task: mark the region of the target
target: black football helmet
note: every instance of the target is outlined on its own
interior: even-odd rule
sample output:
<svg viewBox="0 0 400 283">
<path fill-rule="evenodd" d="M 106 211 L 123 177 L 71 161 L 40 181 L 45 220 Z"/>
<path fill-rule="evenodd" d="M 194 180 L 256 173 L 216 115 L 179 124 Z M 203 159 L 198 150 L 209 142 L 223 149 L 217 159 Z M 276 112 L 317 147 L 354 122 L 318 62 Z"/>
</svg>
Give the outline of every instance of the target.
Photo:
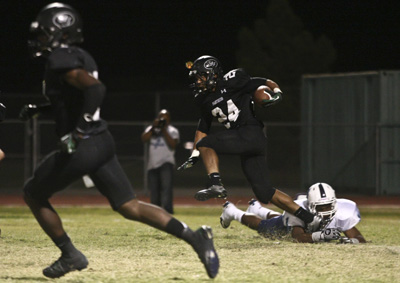
<svg viewBox="0 0 400 283">
<path fill-rule="evenodd" d="M 193 62 L 187 62 L 186 66 L 189 70 L 189 78 L 194 79 L 194 83 L 190 85 L 194 90 L 196 96 L 204 92 L 210 91 L 214 91 L 218 81 L 223 78 L 223 70 L 221 64 L 217 58 L 207 55 L 205 55 L 198 58 Z"/>
<path fill-rule="evenodd" d="M 74 8 L 66 4 L 56 2 L 47 5 L 40 11 L 35 21 L 32 22 L 30 28 L 32 39 L 28 41 L 28 45 L 32 53 L 33 57 L 46 56 L 55 48 L 59 47 L 62 45 L 69 45 L 83 42 L 82 27 L 82 21 L 79 15 Z"/>
</svg>

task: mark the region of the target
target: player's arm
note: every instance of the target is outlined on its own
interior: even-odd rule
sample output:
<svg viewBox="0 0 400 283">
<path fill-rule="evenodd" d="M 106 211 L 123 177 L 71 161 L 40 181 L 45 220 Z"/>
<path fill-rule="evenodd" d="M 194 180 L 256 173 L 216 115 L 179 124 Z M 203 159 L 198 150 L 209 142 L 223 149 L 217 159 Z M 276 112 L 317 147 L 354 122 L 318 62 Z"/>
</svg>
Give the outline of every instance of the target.
<svg viewBox="0 0 400 283">
<path fill-rule="evenodd" d="M 292 226 L 292 230 L 291 234 L 293 238 L 297 241 L 301 243 L 313 243 L 311 233 L 306 233 L 303 227 L 297 226 L 293 227 Z"/>
<path fill-rule="evenodd" d="M 318 231 L 311 233 L 307 233 L 304 229 L 303 227 L 298 226 L 294 226 L 292 229 L 292 237 L 299 242 L 304 243 L 316 243 L 329 241 L 334 240 L 338 240 L 340 237 L 340 231 L 336 228 L 327 228 L 320 231 Z"/>
<path fill-rule="evenodd" d="M 144 144 L 145 143 L 149 142 L 154 132 L 154 130 L 157 126 L 159 122 L 159 119 L 154 119 L 153 122 L 152 126 L 147 127 L 143 133 L 142 132 L 141 139 Z"/>
<path fill-rule="evenodd" d="M 199 141 L 206 136 L 207 136 L 207 134 L 200 131 L 201 130 L 196 130 L 193 146 L 192 152 L 191 155 L 187 161 L 177 168 L 177 170 L 184 170 L 189 168 L 196 164 L 199 158 L 200 154 L 200 152 L 196 147 L 197 142 Z"/>
<path fill-rule="evenodd" d="M 174 150 L 179 142 L 179 140 L 175 138 L 174 138 L 170 135 L 168 131 L 168 127 L 167 126 L 163 126 L 165 127 L 162 127 L 161 132 L 162 133 L 167 144 L 170 149 Z"/>
<path fill-rule="evenodd" d="M 275 82 L 269 79 L 259 78 L 252 78 L 252 82 L 253 84 L 257 84 L 259 86 L 264 85 L 268 86 L 270 90 L 266 89 L 265 90 L 268 94 L 269 95 L 269 99 L 263 100 L 263 107 L 267 107 L 276 103 L 282 100 L 283 96 L 282 92 L 278 84 Z"/>
<path fill-rule="evenodd" d="M 69 84 L 83 91 L 84 103 L 81 116 L 78 122 L 76 127 L 76 131 L 81 134 L 84 134 L 87 129 L 89 128 L 89 124 L 93 121 L 93 117 L 100 107 L 105 95 L 106 90 L 104 85 L 85 70 L 80 68 L 76 69 L 73 69 L 66 72 L 62 75 L 62 79 Z"/>
<path fill-rule="evenodd" d="M 206 137 L 209 130 L 211 126 L 212 118 L 211 116 L 202 116 L 199 120 L 197 130 L 196 130 L 194 139 L 193 148 L 191 155 L 187 161 L 177 168 L 177 170 L 184 170 L 191 167 L 195 164 L 196 164 L 198 160 L 200 155 L 200 151 L 196 148 L 196 144 L 203 138 Z"/>
<path fill-rule="evenodd" d="M 362 234 L 360 232 L 356 227 L 354 227 L 346 231 L 344 231 L 344 233 L 350 242 L 351 243 L 355 243 L 353 244 L 360 243 L 366 243 L 366 241 Z"/>
</svg>

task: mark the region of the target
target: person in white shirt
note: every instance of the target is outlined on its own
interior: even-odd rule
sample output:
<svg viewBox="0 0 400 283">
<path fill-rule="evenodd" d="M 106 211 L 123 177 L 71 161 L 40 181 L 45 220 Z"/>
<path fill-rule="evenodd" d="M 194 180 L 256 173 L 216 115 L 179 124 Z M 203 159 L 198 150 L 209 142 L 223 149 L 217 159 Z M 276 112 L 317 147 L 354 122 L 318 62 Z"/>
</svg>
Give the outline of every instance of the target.
<svg viewBox="0 0 400 283">
<path fill-rule="evenodd" d="M 179 130 L 170 124 L 171 116 L 168 110 L 162 109 L 151 125 L 146 128 L 141 137 L 143 143 L 147 143 L 149 147 L 148 156 L 147 173 L 148 187 L 150 191 L 150 199 L 152 203 L 162 207 L 171 214 L 173 214 L 173 174 L 175 163 L 175 149 L 179 141 Z"/>
<path fill-rule="evenodd" d="M 325 183 L 316 183 L 309 188 L 307 195 L 299 195 L 295 202 L 302 207 L 310 212 L 319 216 L 323 219 L 319 230 L 314 232 L 307 231 L 305 223 L 300 219 L 285 211 L 282 214 L 262 206 L 258 201 L 254 199 L 249 202 L 249 207 L 245 212 L 237 208 L 234 204 L 227 202 L 223 205 L 223 212 L 220 218 L 220 223 L 223 228 L 229 228 L 231 221 L 235 220 L 267 237 L 274 237 L 290 234 L 297 242 L 308 243 L 325 242 L 333 240 L 340 240 L 341 243 L 351 244 L 366 243 L 365 238 L 355 226 L 360 222 L 361 218 L 359 210 L 355 202 L 347 199 L 336 198 L 335 192 L 331 186 Z M 340 236 L 342 232 L 346 236 Z"/>
</svg>

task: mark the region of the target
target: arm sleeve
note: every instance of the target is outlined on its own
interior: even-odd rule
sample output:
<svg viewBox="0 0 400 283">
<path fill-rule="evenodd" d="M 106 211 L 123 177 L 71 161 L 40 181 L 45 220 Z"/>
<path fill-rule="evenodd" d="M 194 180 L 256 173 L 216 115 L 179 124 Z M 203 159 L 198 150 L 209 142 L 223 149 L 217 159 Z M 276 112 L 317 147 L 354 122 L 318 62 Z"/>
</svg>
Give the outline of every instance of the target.
<svg viewBox="0 0 400 283">
<path fill-rule="evenodd" d="M 90 86 L 85 89 L 83 94 L 84 96 L 84 104 L 82 110 L 81 116 L 79 120 L 76 128 L 78 132 L 85 133 L 89 128 L 91 123 L 100 119 L 99 114 L 100 110 L 100 106 L 104 98 L 106 90 L 105 86 L 101 83 L 95 84 Z"/>
</svg>

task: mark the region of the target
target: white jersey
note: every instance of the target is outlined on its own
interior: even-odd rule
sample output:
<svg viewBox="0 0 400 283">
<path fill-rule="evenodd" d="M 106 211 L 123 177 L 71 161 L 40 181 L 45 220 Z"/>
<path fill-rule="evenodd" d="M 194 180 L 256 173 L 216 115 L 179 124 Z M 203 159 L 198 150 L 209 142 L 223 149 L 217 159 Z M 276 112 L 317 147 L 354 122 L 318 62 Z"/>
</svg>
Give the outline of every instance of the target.
<svg viewBox="0 0 400 283">
<path fill-rule="evenodd" d="M 176 150 L 169 148 L 165 139 L 162 135 L 154 135 L 150 138 L 149 149 L 149 157 L 147 166 L 147 170 L 153 169 L 157 168 L 161 166 L 165 163 L 170 163 L 175 165 L 175 159 L 174 155 Z M 167 130 L 172 139 L 177 139 L 179 143 L 179 133 L 178 129 L 168 124 Z M 146 129 L 147 132 L 153 126 L 149 126 Z"/>
<path fill-rule="evenodd" d="M 355 226 L 360 222 L 361 218 L 359 210 L 355 202 L 347 199 L 337 199 L 337 210 L 334 216 L 332 221 L 327 225 L 327 228 L 337 228 L 343 231 L 349 230 Z M 285 211 L 283 214 L 283 222 L 285 226 L 291 226 L 289 227 L 299 226 L 305 228 L 305 223 L 300 219 L 289 213 Z M 308 211 L 307 203 L 307 199 L 302 199 L 298 200 L 294 200 L 297 204 Z"/>
</svg>

